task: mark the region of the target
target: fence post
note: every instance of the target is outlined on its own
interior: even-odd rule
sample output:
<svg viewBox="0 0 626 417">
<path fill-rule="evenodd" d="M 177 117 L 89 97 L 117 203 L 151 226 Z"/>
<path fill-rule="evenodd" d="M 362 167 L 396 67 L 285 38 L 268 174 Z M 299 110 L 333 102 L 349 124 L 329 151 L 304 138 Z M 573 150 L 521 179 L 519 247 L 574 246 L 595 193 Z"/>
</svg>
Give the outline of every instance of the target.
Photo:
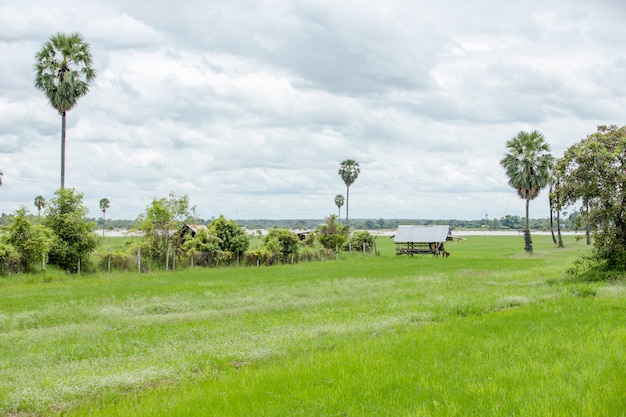
<svg viewBox="0 0 626 417">
<path fill-rule="evenodd" d="M 170 270 L 169 269 L 169 251 L 170 249 L 169 244 L 166 250 L 166 271 Z"/>
<path fill-rule="evenodd" d="M 80 274 L 81 272 L 81 261 L 79 258 L 78 263 L 77 268 L 78 266 L 77 273 Z"/>
<path fill-rule="evenodd" d="M 141 255 L 140 248 L 138 248 L 137 257 L 138 274 L 139 273 L 141 273 Z"/>
<path fill-rule="evenodd" d="M 109 246 L 108 250 L 108 254 L 107 269 L 108 273 L 110 273 L 111 267 L 111 249 Z"/>
</svg>

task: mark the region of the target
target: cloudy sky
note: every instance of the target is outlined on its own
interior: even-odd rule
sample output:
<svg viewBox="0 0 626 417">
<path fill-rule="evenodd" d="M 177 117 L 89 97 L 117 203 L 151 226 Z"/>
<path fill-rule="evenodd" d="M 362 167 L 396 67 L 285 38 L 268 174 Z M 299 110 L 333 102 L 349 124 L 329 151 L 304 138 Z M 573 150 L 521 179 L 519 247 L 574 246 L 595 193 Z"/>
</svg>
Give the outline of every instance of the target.
<svg viewBox="0 0 626 417">
<path fill-rule="evenodd" d="M 347 190 L 337 172 L 342 159 L 355 159 L 362 171 L 350 190 L 350 218 L 404 218 L 471 219 L 524 215 L 524 204 L 509 186 L 500 164 L 506 141 L 522 130 L 540 130 L 558 158 L 567 147 L 594 132 L 599 124 L 624 124 L 626 103 L 626 5 L 620 0 L 528 0 L 523 2 L 446 0 L 273 0 L 185 1 L 5 0 L 0 2 L 0 166 L 5 180 L 0 190 L 0 212 L 11 213 L 22 205 L 34 212 L 34 196 L 51 198 L 60 185 L 60 117 L 34 85 L 34 56 L 51 34 L 79 32 L 91 46 L 97 77 L 89 92 L 68 115 L 66 185 L 81 192 L 93 218 L 101 216 L 97 202 L 105 196 L 111 201 L 108 217 L 134 219 L 157 197 L 188 194 L 200 217 L 289 219 L 322 218 L 337 212 L 333 197 Z M 531 205 L 531 217 L 548 217 L 545 191 Z"/>
</svg>

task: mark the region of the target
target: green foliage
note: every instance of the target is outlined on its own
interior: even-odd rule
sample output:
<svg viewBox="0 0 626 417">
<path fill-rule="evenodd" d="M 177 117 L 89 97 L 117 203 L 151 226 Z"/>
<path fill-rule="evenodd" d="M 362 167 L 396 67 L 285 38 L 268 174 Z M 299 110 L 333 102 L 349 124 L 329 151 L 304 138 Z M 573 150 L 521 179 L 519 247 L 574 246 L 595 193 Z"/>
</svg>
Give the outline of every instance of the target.
<svg viewBox="0 0 626 417">
<path fill-rule="evenodd" d="M 20 255 L 17 251 L 12 245 L 5 242 L 3 238 L 0 241 L 0 276 L 9 273 L 15 273 L 20 272 L 20 265 L 22 264 L 22 260 Z"/>
<path fill-rule="evenodd" d="M 356 180 L 360 172 L 360 168 L 358 162 L 351 159 L 347 159 L 342 161 L 338 173 L 340 175 L 346 186 L 346 223 L 349 223 L 349 191 L 350 187 Z"/>
<path fill-rule="evenodd" d="M 597 132 L 567 149 L 564 156 L 557 162 L 556 173 L 558 180 L 554 190 L 562 207 L 580 204 L 580 214 L 576 219 L 578 226 L 589 226 L 594 234 L 595 263 L 592 268 L 597 269 L 626 271 L 626 127 L 613 126 L 599 126 Z"/>
<path fill-rule="evenodd" d="M 550 171 L 555 158 L 549 153 L 550 148 L 543 135 L 537 131 L 528 132 L 520 131 L 515 137 L 506 142 L 506 147 L 508 151 L 500 162 L 501 166 L 504 168 L 509 179 L 509 185 L 515 189 L 520 197 L 526 201 L 525 251 L 533 253 L 532 242 L 529 225 L 529 201 L 537 197 L 541 189 L 547 187 L 550 176 Z"/>
<path fill-rule="evenodd" d="M 290 263 L 293 259 L 297 260 L 299 249 L 301 245 L 299 238 L 294 232 L 287 229 L 271 229 L 263 239 L 261 247 L 269 253 L 273 254 L 280 262 L 286 263 Z"/>
<path fill-rule="evenodd" d="M 195 236 L 187 238 L 184 242 L 181 247 L 182 250 L 188 257 L 193 258 L 193 265 L 204 266 L 210 266 L 215 263 L 221 250 L 220 245 L 222 243 L 221 239 L 214 235 L 207 228 L 201 228 L 196 232 Z"/>
<path fill-rule="evenodd" d="M 111 251 L 111 252 L 99 254 L 97 258 L 97 266 L 99 271 L 108 271 L 110 266 L 111 271 L 122 271 L 127 272 L 136 270 L 135 258 L 127 253 L 120 251 Z"/>
<path fill-rule="evenodd" d="M 48 252 L 52 243 L 52 231 L 41 225 L 32 225 L 28 218 L 26 209 L 22 207 L 16 211 L 14 222 L 9 228 L 9 232 L 5 239 L 7 243 L 13 247 L 19 256 L 21 270 L 27 272 L 31 272 L 35 270 L 35 264 L 41 265 L 43 258 Z"/>
<path fill-rule="evenodd" d="M 353 233 L 349 240 L 349 244 L 353 250 L 360 251 L 369 252 L 375 249 L 376 242 L 374 237 L 369 232 L 365 231 L 360 231 Z"/>
<path fill-rule="evenodd" d="M 90 254 L 96 249 L 99 243 L 99 239 L 94 233 L 96 227 L 95 223 L 85 220 L 88 210 L 83 203 L 83 193 L 77 193 L 74 189 L 60 189 L 55 193 L 55 197 L 51 199 L 47 209 L 47 215 L 44 224 L 51 229 L 54 235 L 53 243 L 49 255 L 49 263 L 57 266 L 66 271 L 74 272 L 78 270 L 79 260 L 82 265 L 87 266 Z"/>
<path fill-rule="evenodd" d="M 95 71 L 92 67 L 93 58 L 91 54 L 89 44 L 85 42 L 80 34 L 76 33 L 68 34 L 58 33 L 49 38 L 37 54 L 35 68 L 36 73 L 35 86 L 44 92 L 49 101 L 50 105 L 62 114 L 74 107 L 78 99 L 87 93 L 89 89 L 89 83 L 95 79 Z"/>
<path fill-rule="evenodd" d="M 315 232 L 317 239 L 324 248 L 334 250 L 342 248 L 347 241 L 347 227 L 338 223 L 337 222 L 337 216 L 332 215 L 326 218 L 326 224 L 318 227 Z"/>
<path fill-rule="evenodd" d="M 180 229 L 185 222 L 191 220 L 194 209 L 189 206 L 189 198 L 187 195 L 179 196 L 171 192 L 167 198 L 153 199 L 151 205 L 147 207 L 145 213 L 139 216 L 135 222 L 136 226 L 132 230 L 138 232 L 141 236 L 138 238 L 142 256 L 146 256 L 159 263 L 165 263 L 165 258 L 169 248 L 173 246 L 174 241 L 176 237 L 174 232 Z"/>
<path fill-rule="evenodd" d="M 209 232 L 219 240 L 219 249 L 223 252 L 228 252 L 232 253 L 234 259 L 240 258 L 248 248 L 250 243 L 249 238 L 242 227 L 235 220 L 227 220 L 222 214 L 219 218 L 213 219 L 208 226 Z"/>
</svg>

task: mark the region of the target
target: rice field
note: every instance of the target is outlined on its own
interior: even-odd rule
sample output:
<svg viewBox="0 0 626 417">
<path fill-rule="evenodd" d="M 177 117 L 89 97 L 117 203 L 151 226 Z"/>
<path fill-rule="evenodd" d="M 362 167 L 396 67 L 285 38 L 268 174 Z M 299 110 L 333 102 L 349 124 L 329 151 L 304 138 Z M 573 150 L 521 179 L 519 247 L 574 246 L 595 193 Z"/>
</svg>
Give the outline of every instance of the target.
<svg viewBox="0 0 626 417">
<path fill-rule="evenodd" d="M 548 236 L 534 236 L 535 254 L 524 254 L 522 236 L 468 236 L 466 240 L 449 243 L 450 258 L 397 257 L 390 239 L 378 237 L 379 256 L 344 254 L 337 260 L 268 267 L 200 269 L 144 274 L 129 273 L 84 275 L 67 275 L 51 271 L 41 274 L 0 277 L 0 415 L 15 416 L 546 416 L 625 416 L 626 405 L 626 294 L 623 281 L 604 283 L 571 282 L 563 279 L 572 262 L 589 250 L 584 243 L 566 236 L 566 249 L 555 248 Z"/>
</svg>

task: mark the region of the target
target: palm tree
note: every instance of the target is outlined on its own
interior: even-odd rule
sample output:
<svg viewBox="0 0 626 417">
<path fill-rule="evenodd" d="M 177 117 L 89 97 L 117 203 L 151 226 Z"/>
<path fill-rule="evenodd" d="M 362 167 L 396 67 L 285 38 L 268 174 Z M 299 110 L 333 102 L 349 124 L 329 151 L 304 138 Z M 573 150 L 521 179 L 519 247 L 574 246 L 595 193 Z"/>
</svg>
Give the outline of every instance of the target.
<svg viewBox="0 0 626 417">
<path fill-rule="evenodd" d="M 46 205 L 46 201 L 44 197 L 40 195 L 39 194 L 36 198 L 35 196 L 34 203 L 35 206 L 38 210 L 38 215 L 41 216 L 41 211 Z"/>
<path fill-rule="evenodd" d="M 89 89 L 89 83 L 95 79 L 95 71 L 92 67 L 92 58 L 89 45 L 83 41 L 82 36 L 77 33 L 69 34 L 58 33 L 49 38 L 36 55 L 35 74 L 35 86 L 44 92 L 48 99 L 50 104 L 62 117 L 61 148 L 61 189 L 64 189 L 65 177 L 65 147 L 66 113 L 75 106 L 79 98 L 86 94 Z"/>
<path fill-rule="evenodd" d="M 532 241 L 529 226 L 529 202 L 538 196 L 540 190 L 548 184 L 550 173 L 554 158 L 549 152 L 551 148 L 541 133 L 535 130 L 531 132 L 520 131 L 516 136 L 505 143 L 508 151 L 500 162 L 509 178 L 509 185 L 516 189 L 519 197 L 526 201 L 525 247 L 526 252 L 532 253 Z"/>
<path fill-rule="evenodd" d="M 354 183 L 358 176 L 360 172 L 359 164 L 355 160 L 348 159 L 341 162 L 339 171 L 338 172 L 345 184 L 347 189 L 346 196 L 346 225 L 350 224 L 349 223 L 349 187 Z"/>
<path fill-rule="evenodd" d="M 340 212 L 341 208 L 344 204 L 344 196 L 341 194 L 337 194 L 334 199 L 334 201 L 339 210 L 338 217 L 339 219 L 340 217 Z"/>
<path fill-rule="evenodd" d="M 0 171 L 0 187 L 2 184 L 2 180 L 3 174 L 1 170 Z"/>
<path fill-rule="evenodd" d="M 102 232 L 104 238 L 105 230 L 106 216 L 106 211 L 110 206 L 110 201 L 106 198 L 102 198 L 99 202 L 100 209 L 103 213 L 103 223 Z"/>
</svg>

